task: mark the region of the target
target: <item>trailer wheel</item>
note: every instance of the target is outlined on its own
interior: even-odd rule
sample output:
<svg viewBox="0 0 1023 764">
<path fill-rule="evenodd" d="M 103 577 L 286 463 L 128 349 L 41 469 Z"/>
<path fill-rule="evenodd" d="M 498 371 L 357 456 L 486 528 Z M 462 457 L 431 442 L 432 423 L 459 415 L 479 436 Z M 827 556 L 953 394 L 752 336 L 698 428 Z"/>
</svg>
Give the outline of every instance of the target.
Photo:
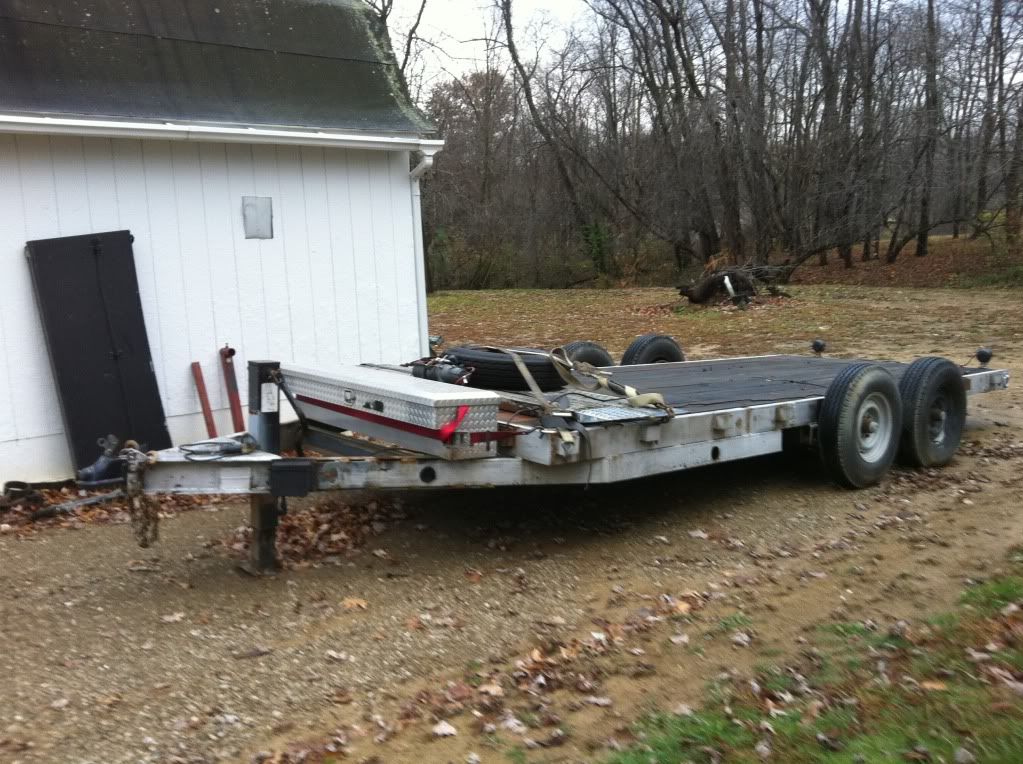
<svg viewBox="0 0 1023 764">
<path fill-rule="evenodd" d="M 445 356 L 461 367 L 474 369 L 469 379 L 469 385 L 478 388 L 511 391 L 522 391 L 530 389 L 511 357 L 503 352 L 475 346 L 460 346 L 445 351 Z M 536 355 L 537 351 L 533 351 L 519 355 L 542 391 L 559 390 L 565 384 L 547 355 Z M 513 350 L 528 350 L 523 348 L 509 348 Z"/>
<path fill-rule="evenodd" d="M 942 357 L 925 357 L 911 363 L 899 383 L 904 412 L 899 452 L 899 460 L 908 466 L 919 467 L 943 466 L 951 460 L 959 446 L 966 418 L 967 404 L 961 369 L 952 362 Z"/>
<path fill-rule="evenodd" d="M 842 485 L 852 488 L 861 488 L 878 483 L 889 469 L 897 453 L 902 422 L 902 401 L 896 381 L 889 371 L 878 365 L 862 363 L 848 366 L 831 382 L 821 403 L 818 418 L 818 435 L 822 460 L 833 478 Z"/>
<path fill-rule="evenodd" d="M 598 343 L 587 340 L 577 340 L 563 345 L 563 349 L 570 360 L 588 363 L 595 367 L 614 366 L 614 359 L 606 349 Z"/>
<path fill-rule="evenodd" d="M 622 356 L 621 365 L 634 365 L 685 361 L 685 355 L 680 345 L 671 336 L 659 334 L 646 334 L 638 337 L 630 344 Z"/>
</svg>

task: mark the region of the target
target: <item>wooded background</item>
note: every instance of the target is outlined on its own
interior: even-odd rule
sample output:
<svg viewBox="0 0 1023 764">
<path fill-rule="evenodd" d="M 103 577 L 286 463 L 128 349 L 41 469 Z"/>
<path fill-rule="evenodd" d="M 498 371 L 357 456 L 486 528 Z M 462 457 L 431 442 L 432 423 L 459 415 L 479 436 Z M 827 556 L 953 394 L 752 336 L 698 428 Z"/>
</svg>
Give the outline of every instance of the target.
<svg viewBox="0 0 1023 764">
<path fill-rule="evenodd" d="M 415 94 L 447 142 L 423 191 L 430 288 L 559 287 L 577 285 L 673 283 L 710 262 L 801 265 L 838 257 L 849 267 L 874 258 L 893 263 L 905 249 L 926 257 L 930 234 L 983 238 L 1007 257 L 1019 256 L 1023 159 L 1023 3 L 1000 0 L 586 0 L 587 14 L 555 47 L 516 25 L 514 0 L 493 0 L 492 35 L 485 59 L 466 75 L 453 76 Z M 410 74 L 421 40 L 414 26 L 392 33 L 400 65 Z"/>
</svg>

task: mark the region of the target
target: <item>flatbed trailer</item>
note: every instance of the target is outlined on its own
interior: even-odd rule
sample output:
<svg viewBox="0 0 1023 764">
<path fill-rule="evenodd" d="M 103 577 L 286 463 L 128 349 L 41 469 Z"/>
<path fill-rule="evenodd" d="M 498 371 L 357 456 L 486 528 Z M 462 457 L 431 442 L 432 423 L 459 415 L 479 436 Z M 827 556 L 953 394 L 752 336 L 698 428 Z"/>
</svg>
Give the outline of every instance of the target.
<svg viewBox="0 0 1023 764">
<path fill-rule="evenodd" d="M 122 452 L 130 466 L 129 489 L 137 494 L 229 494 L 250 495 L 255 541 L 249 555 L 252 570 L 267 570 L 277 565 L 273 541 L 282 499 L 323 490 L 568 485 L 611 483 L 780 452 L 790 448 L 814 448 L 832 477 L 851 489 L 874 484 L 885 475 L 897 455 L 913 466 L 941 466 L 955 453 L 966 418 L 966 397 L 1007 388 L 1010 374 L 1006 369 L 963 366 L 932 356 L 909 364 L 789 355 L 767 355 L 714 360 L 603 367 L 598 374 L 617 383 L 615 390 L 567 388 L 545 393 L 484 390 L 415 377 L 407 367 L 361 366 L 311 369 L 268 361 L 250 361 L 250 432 L 146 454 Z M 316 456 L 283 456 L 281 444 L 291 429 Z M 299 414 L 300 421 L 283 432 L 278 418 L 282 391 Z M 623 389 L 660 395 L 659 405 L 621 393 Z"/>
</svg>

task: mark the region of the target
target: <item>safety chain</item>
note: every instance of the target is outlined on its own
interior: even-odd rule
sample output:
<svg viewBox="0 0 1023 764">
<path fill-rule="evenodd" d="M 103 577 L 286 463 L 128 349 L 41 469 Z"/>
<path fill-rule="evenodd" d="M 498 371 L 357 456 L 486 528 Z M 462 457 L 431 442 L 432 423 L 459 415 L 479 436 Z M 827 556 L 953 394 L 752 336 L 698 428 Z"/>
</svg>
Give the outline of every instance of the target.
<svg viewBox="0 0 1023 764">
<path fill-rule="evenodd" d="M 125 490 L 128 500 L 128 506 L 133 533 L 140 548 L 147 548 L 158 540 L 159 530 L 159 520 L 158 503 L 152 497 L 145 494 L 143 488 L 143 475 L 149 463 L 149 456 L 133 446 L 133 442 L 129 441 L 119 455 L 126 465 L 126 479 Z"/>
</svg>

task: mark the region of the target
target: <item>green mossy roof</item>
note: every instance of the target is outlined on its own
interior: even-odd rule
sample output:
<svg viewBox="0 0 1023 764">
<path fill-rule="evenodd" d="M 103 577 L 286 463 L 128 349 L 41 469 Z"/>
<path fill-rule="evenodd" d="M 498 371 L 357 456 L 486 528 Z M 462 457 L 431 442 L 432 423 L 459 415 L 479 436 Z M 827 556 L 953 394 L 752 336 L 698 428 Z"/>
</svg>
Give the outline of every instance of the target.
<svg viewBox="0 0 1023 764">
<path fill-rule="evenodd" d="M 0 4 L 0 112 L 73 117 L 168 121 L 249 126 L 363 131 L 375 134 L 427 135 L 434 129 L 409 102 L 385 30 L 361 0 L 6 0 Z"/>
</svg>

